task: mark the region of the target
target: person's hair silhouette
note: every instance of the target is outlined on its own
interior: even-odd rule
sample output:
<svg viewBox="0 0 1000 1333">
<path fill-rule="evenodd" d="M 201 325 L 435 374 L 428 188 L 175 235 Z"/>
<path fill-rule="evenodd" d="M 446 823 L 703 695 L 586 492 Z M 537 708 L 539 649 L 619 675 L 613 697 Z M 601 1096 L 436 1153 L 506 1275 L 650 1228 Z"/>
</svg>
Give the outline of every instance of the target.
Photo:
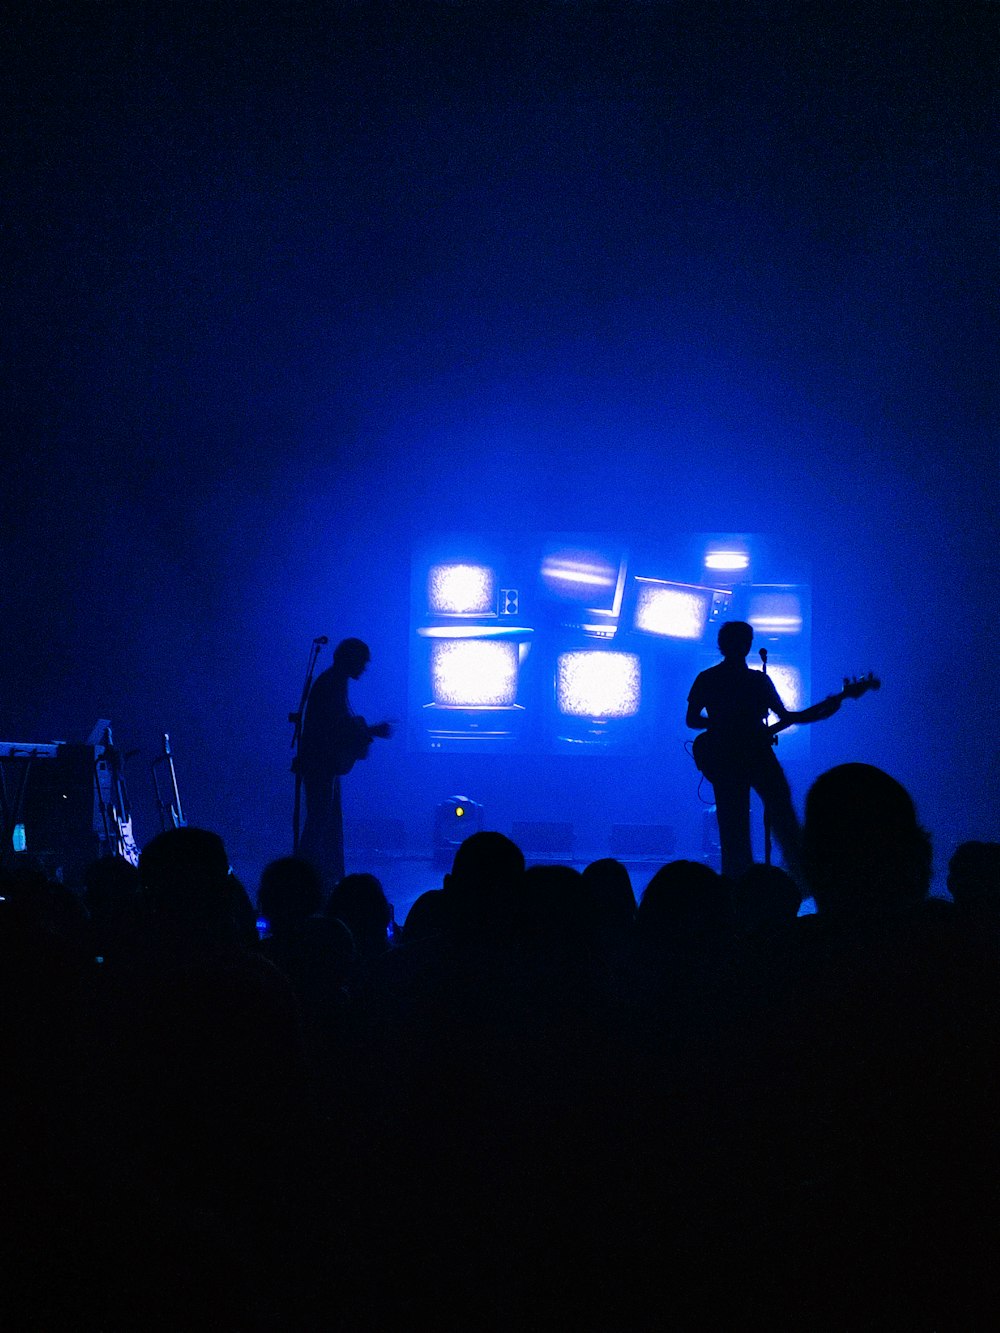
<svg viewBox="0 0 1000 1333">
<path fill-rule="evenodd" d="M 803 848 L 804 871 L 821 913 L 845 915 L 871 915 L 897 910 L 924 899 L 930 885 L 931 839 L 918 822 L 913 800 L 902 785 L 879 768 L 863 763 L 847 763 L 825 772 L 814 783 L 807 796 Z"/>
</svg>

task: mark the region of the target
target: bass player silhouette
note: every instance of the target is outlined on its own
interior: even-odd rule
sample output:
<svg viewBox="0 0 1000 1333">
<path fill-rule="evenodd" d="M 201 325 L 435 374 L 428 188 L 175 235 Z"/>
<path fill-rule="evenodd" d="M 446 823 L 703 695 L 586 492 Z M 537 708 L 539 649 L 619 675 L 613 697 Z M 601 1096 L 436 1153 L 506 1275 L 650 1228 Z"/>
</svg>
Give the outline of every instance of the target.
<svg viewBox="0 0 1000 1333">
<path fill-rule="evenodd" d="M 771 679 L 763 672 L 751 670 L 746 661 L 753 642 L 753 628 L 745 622 L 733 621 L 722 624 L 717 642 L 724 661 L 700 673 L 689 690 L 686 725 L 702 732 L 692 747 L 697 765 L 713 785 L 718 819 L 723 873 L 735 879 L 751 866 L 750 791 L 755 790 L 761 798 L 789 871 L 798 879 L 800 866 L 800 829 L 786 776 L 773 750 L 773 733 L 788 726 L 824 720 L 837 711 L 844 697 L 855 697 L 880 684 L 871 676 L 851 686 L 805 710 L 795 711 L 785 707 Z M 767 726 L 768 713 L 774 713 L 780 721 L 773 729 Z"/>
</svg>

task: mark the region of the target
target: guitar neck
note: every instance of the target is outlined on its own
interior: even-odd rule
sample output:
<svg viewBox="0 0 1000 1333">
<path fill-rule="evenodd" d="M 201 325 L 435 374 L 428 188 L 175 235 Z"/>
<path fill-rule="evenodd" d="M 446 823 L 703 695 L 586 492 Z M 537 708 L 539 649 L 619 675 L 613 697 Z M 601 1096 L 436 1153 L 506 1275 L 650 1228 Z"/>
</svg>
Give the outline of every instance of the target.
<svg viewBox="0 0 1000 1333">
<path fill-rule="evenodd" d="M 785 720 L 780 720 L 768 727 L 768 735 L 774 740 L 782 732 L 796 725 L 800 725 L 798 721 L 794 719 L 789 719 Z M 846 691 L 842 691 L 837 694 L 829 697 L 829 701 L 842 701 L 849 696 Z"/>
<path fill-rule="evenodd" d="M 848 698 L 858 699 L 870 690 L 876 690 L 880 688 L 882 681 L 870 674 L 861 680 L 845 681 L 845 688 L 836 694 L 830 696 L 824 702 L 839 703 Z M 775 740 L 780 733 L 793 726 L 798 724 L 796 719 L 780 720 L 767 728 L 770 739 Z"/>
</svg>

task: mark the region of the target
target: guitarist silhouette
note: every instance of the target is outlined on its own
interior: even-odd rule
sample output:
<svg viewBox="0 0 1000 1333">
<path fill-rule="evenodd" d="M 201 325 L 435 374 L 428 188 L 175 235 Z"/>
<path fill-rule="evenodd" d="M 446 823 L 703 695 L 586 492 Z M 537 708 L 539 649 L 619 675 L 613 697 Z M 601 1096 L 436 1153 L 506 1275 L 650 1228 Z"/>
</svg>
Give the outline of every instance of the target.
<svg viewBox="0 0 1000 1333">
<path fill-rule="evenodd" d="M 299 746 L 294 768 L 301 779 L 306 801 L 306 813 L 298 853 L 316 866 L 328 891 L 344 876 L 344 858 L 341 780 L 359 759 L 366 758 L 373 739 L 391 737 L 391 725 L 385 721 L 371 726 L 353 712 L 348 699 L 348 681 L 360 679 L 372 657 L 368 646 L 357 638 L 346 638 L 334 649 L 333 664 L 318 676 L 309 693 Z"/>
<path fill-rule="evenodd" d="M 779 727 L 821 721 L 836 712 L 843 696 L 833 696 L 808 709 L 796 712 L 785 707 L 772 681 L 765 673 L 749 669 L 746 660 L 753 642 L 753 628 L 745 622 L 733 621 L 722 624 L 717 638 L 723 661 L 697 675 L 688 697 L 686 724 L 702 732 L 693 746 L 697 764 L 713 786 L 718 817 L 723 873 L 735 879 L 751 866 L 750 791 L 755 790 L 761 798 L 790 873 L 798 879 L 800 863 L 800 829 L 786 776 L 776 757 L 766 719 L 772 711 L 779 719 Z"/>
</svg>

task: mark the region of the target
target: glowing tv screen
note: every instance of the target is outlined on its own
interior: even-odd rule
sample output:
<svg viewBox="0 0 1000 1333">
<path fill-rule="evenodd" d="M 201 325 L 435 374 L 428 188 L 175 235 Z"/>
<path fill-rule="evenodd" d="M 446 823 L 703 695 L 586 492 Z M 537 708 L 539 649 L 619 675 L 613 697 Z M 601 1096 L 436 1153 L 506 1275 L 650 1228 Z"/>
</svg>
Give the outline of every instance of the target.
<svg viewBox="0 0 1000 1333">
<path fill-rule="evenodd" d="M 514 642 L 467 638 L 458 640 L 438 639 L 432 642 L 430 671 L 433 703 L 441 707 L 473 708 L 513 706 L 516 701 L 518 677 L 518 648 Z"/>
<path fill-rule="evenodd" d="M 556 699 L 559 712 L 565 716 L 597 719 L 628 718 L 638 714 L 641 702 L 641 670 L 638 656 L 634 653 L 598 650 L 580 650 L 561 653 L 557 659 L 556 680 Z"/>
<path fill-rule="evenodd" d="M 495 614 L 496 610 L 496 580 L 494 570 L 484 565 L 465 563 L 439 563 L 430 568 L 427 580 L 427 599 L 429 612 L 436 615 L 482 616 Z"/>
<path fill-rule="evenodd" d="M 704 635 L 710 612 L 712 593 L 704 589 L 642 579 L 637 581 L 635 628 L 648 633 L 670 638 L 699 641 Z"/>
</svg>

